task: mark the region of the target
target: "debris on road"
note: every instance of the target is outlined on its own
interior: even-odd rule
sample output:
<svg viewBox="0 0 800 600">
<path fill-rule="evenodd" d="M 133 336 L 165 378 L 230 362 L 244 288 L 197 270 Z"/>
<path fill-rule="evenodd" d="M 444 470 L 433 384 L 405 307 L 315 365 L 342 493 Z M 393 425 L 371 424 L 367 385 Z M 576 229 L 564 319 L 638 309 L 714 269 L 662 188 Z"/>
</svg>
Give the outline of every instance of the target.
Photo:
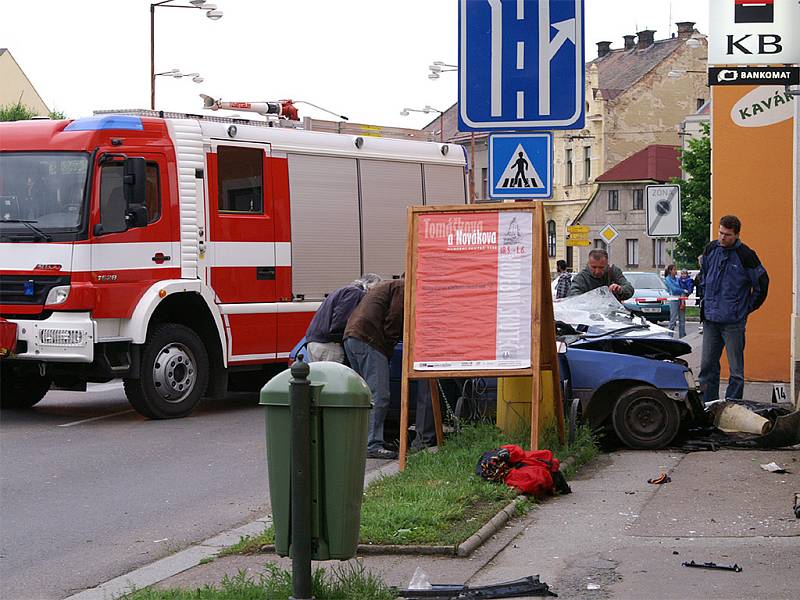
<svg viewBox="0 0 800 600">
<path fill-rule="evenodd" d="M 788 471 L 774 462 L 769 463 L 760 465 L 761 469 L 769 472 L 781 474 L 788 473 Z"/>
<path fill-rule="evenodd" d="M 658 485 L 667 483 L 671 482 L 671 478 L 667 474 L 662 472 L 658 477 L 646 480 L 648 483 Z"/>
<path fill-rule="evenodd" d="M 507 582 L 482 586 L 471 587 L 466 585 L 450 584 L 433 584 L 427 589 L 417 589 L 395 590 L 399 597 L 409 600 L 432 598 L 454 600 L 503 598 L 537 596 L 546 596 L 557 597 L 557 593 L 551 592 L 547 583 L 541 582 L 538 575 L 534 575 Z"/>
<path fill-rule="evenodd" d="M 737 564 L 729 565 L 725 565 L 717 564 L 713 562 L 697 563 L 693 560 L 691 561 L 682 563 L 682 566 L 696 568 L 719 570 L 724 570 L 736 572 L 741 572 L 742 568 Z"/>
</svg>

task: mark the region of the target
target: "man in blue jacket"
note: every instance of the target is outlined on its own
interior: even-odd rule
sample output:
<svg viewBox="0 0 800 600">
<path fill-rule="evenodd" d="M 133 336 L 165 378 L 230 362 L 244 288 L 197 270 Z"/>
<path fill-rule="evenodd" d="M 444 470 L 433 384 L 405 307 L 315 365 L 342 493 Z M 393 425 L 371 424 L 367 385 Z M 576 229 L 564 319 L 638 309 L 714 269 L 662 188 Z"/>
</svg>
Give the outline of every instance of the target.
<svg viewBox="0 0 800 600">
<path fill-rule="evenodd" d="M 349 317 L 369 289 L 382 281 L 381 277 L 372 273 L 367 273 L 361 278 L 329 294 L 315 314 L 307 330 L 306 335 L 309 362 L 331 361 L 345 363 L 345 352 L 343 346 L 343 333 Z"/>
<path fill-rule="evenodd" d="M 734 215 L 725 215 L 720 220 L 717 240 L 709 243 L 704 251 L 700 274 L 700 289 L 703 298 L 702 317 L 705 324 L 699 380 L 706 402 L 718 399 L 719 395 L 720 359 L 723 347 L 726 351 L 730 373 L 725 398 L 742 399 L 744 380 L 744 363 L 745 329 L 748 315 L 759 308 L 767 298 L 769 279 L 766 271 L 755 252 L 739 240 L 741 221 Z"/>
</svg>

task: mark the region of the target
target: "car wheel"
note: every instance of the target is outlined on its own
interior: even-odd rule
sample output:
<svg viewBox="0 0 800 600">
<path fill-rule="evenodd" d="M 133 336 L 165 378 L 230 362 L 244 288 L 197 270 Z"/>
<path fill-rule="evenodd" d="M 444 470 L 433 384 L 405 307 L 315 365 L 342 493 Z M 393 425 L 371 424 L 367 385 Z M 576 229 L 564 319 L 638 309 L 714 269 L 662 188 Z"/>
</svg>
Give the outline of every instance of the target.
<svg viewBox="0 0 800 600">
<path fill-rule="evenodd" d="M 159 419 L 183 417 L 189 414 L 200 401 L 207 388 L 209 373 L 209 360 L 204 344 L 197 334 L 187 327 L 176 324 L 162 324 L 155 327 L 148 336 L 141 357 L 139 379 L 124 379 L 124 388 L 130 404 L 142 415 L 150 418 Z"/>
<path fill-rule="evenodd" d="M 680 413 L 676 404 L 657 389 L 649 386 L 635 386 L 625 391 L 616 402 L 612 414 L 612 422 L 615 433 L 624 444 L 632 448 L 645 449 L 655 449 L 664 447 L 672 441 L 680 428 Z"/>
</svg>

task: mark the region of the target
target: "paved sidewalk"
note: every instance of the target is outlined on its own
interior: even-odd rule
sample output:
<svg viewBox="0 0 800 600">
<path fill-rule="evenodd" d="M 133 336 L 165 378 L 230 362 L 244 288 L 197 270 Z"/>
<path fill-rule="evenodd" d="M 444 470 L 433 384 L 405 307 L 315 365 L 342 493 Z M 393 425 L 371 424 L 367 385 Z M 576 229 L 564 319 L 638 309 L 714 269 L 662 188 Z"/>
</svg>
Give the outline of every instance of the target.
<svg viewBox="0 0 800 600">
<path fill-rule="evenodd" d="M 639 599 L 728 598 L 796 599 L 800 576 L 800 520 L 793 517 L 793 494 L 800 491 L 800 447 L 792 450 L 727 450 L 686 454 L 678 450 L 653 451 L 621 451 L 600 456 L 571 482 L 573 494 L 549 499 L 523 518 L 511 521 L 467 558 L 424 555 L 366 555 L 358 558 L 367 569 L 380 575 L 391 586 L 406 587 L 418 566 L 428 573 L 432 582 L 481 585 L 537 574 L 563 597 Z M 271 555 L 225 557 L 200 565 L 200 561 L 214 556 L 221 547 L 235 543 L 241 535 L 260 533 L 269 520 L 265 518 L 74 596 L 70 600 L 110 600 L 134 586 L 195 588 L 219 583 L 223 576 L 243 571 L 256 577 L 270 561 L 290 570 L 291 561 Z M 739 564 L 742 573 L 686 568 L 680 563 L 693 560 L 698 563 Z M 697 350 L 688 357 L 696 375 L 702 335 L 694 334 L 685 338 Z M 789 470 L 787 474 L 765 472 L 759 465 L 775 461 Z M 661 472 L 669 473 L 673 481 L 659 486 L 646 483 Z M 368 475 L 368 479 L 397 471 L 396 461 Z M 337 560 L 313 565 L 329 568 L 343 564 Z M 747 384 L 746 397 L 760 386 L 770 384 Z"/>
<path fill-rule="evenodd" d="M 668 450 L 652 452 L 621 451 L 600 456 L 571 482 L 573 494 L 548 500 L 524 518 L 513 521 L 467 558 L 419 555 L 387 556 L 366 555 L 359 558 L 367 569 L 380 575 L 388 584 L 406 587 L 417 566 L 426 571 L 434 583 L 492 584 L 536 573 L 564 598 L 670 599 L 675 598 L 796 598 L 800 558 L 800 519 L 795 518 L 792 509 L 793 492 L 800 491 L 800 452 L 789 450 L 699 452 L 688 454 Z M 231 556 L 198 566 L 199 554 L 195 554 L 195 566 L 183 565 L 179 573 L 162 573 L 158 588 L 182 587 L 190 589 L 220 582 L 224 574 L 234 575 L 242 570 L 253 576 L 263 572 L 264 563 L 273 562 L 290 569 L 290 562 L 273 555 Z M 116 579 L 116 589 L 106 586 L 72 597 L 83 600 L 110 598 L 134 584 L 149 585 L 136 573 Z M 741 565 L 742 573 L 682 568 L 683 561 Z M 791 473 L 777 474 L 761 470 L 760 464 L 774 461 L 787 467 Z M 672 482 L 658 486 L 646 482 L 663 471 L 671 474 Z M 343 564 L 333 561 L 313 565 L 327 567 Z"/>
</svg>

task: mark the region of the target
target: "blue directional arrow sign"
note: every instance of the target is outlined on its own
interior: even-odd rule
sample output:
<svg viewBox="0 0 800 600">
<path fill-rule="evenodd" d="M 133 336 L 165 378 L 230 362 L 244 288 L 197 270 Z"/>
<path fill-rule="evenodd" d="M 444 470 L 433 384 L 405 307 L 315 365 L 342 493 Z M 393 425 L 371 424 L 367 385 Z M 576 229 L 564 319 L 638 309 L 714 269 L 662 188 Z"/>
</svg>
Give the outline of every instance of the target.
<svg viewBox="0 0 800 600">
<path fill-rule="evenodd" d="M 531 133 L 529 134 L 493 134 L 489 136 L 489 179 L 490 183 L 489 194 L 491 198 L 549 198 L 552 194 L 552 135 L 548 133 Z"/>
<path fill-rule="evenodd" d="M 583 0 L 459 0 L 459 131 L 515 129 L 569 129 L 582 128 L 584 123 L 584 83 Z"/>
</svg>

